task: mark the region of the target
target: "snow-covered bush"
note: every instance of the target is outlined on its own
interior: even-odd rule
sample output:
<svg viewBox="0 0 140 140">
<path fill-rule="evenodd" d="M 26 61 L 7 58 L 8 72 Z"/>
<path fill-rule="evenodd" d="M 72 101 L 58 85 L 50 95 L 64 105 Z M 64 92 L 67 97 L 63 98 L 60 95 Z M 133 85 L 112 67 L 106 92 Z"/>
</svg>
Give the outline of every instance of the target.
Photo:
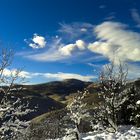
<svg viewBox="0 0 140 140">
<path fill-rule="evenodd" d="M 80 138 L 79 127 L 81 120 L 86 118 L 89 117 L 89 113 L 87 111 L 86 107 L 86 103 L 83 102 L 83 99 L 87 96 L 88 92 L 86 89 L 84 92 L 79 92 L 75 95 L 77 96 L 74 96 L 72 101 L 71 103 L 67 105 L 67 108 L 69 112 L 67 115 L 69 116 L 71 120 L 74 124 L 74 127 L 73 125 L 69 128 L 67 128 L 67 135 L 71 134 L 69 133 L 73 134 L 71 133 L 75 134 L 76 139 L 79 140 Z"/>
<path fill-rule="evenodd" d="M 21 99 L 19 98 L 18 98 L 11 93 L 9 93 L 7 94 L 9 95 L 5 94 L 1 102 L 0 103 L 0 135 L 1 139 L 16 139 L 18 135 L 24 133 L 25 127 L 26 129 L 29 125 L 29 122 L 23 119 L 22 117 L 26 115 L 31 112 L 35 111 L 34 109 L 30 109 L 28 103 L 22 103 Z"/>
<path fill-rule="evenodd" d="M 140 107 L 138 103 L 139 103 L 140 95 L 138 88 L 133 82 L 133 84 L 131 83 L 127 83 L 127 85 L 124 91 L 123 92 L 125 96 L 125 100 L 123 104 L 122 104 L 120 109 L 119 112 L 119 119 L 118 117 L 119 121 L 120 119 L 119 124 L 124 125 L 134 125 L 139 126 L 140 124 Z"/>
<path fill-rule="evenodd" d="M 127 71 L 127 67 L 126 66 L 121 64 L 117 65 L 115 65 L 112 63 L 110 64 L 105 66 L 103 70 L 100 75 L 100 91 L 98 94 L 99 99 L 100 101 L 96 107 L 95 110 L 94 116 L 93 116 L 96 120 L 95 124 L 98 124 L 103 127 L 107 130 L 113 132 L 115 132 L 119 123 L 119 114 L 122 104 L 125 102 L 126 98 L 124 91 L 126 84 Z"/>
</svg>

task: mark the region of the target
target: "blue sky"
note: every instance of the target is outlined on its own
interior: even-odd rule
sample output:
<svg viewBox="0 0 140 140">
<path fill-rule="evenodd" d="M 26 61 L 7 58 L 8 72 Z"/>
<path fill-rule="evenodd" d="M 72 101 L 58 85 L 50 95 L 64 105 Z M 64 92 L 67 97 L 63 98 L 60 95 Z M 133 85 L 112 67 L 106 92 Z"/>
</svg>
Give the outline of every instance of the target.
<svg viewBox="0 0 140 140">
<path fill-rule="evenodd" d="M 28 79 L 29 83 L 40 83 L 55 80 L 61 80 L 69 78 L 76 78 L 87 81 L 97 79 L 99 73 L 103 66 L 114 60 L 116 65 L 120 60 L 128 64 L 129 72 L 129 78 L 135 78 L 140 77 L 140 0 L 0 0 L 0 43 L 1 47 L 11 48 L 15 51 L 15 58 L 12 67 L 14 69 L 24 67 L 23 75 Z"/>
</svg>

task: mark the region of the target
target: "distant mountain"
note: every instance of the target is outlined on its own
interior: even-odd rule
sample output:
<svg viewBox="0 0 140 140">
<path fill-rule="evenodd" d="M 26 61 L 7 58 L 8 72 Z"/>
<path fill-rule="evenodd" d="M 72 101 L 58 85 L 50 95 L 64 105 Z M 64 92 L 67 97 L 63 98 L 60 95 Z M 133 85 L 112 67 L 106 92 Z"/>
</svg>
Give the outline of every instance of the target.
<svg viewBox="0 0 140 140">
<path fill-rule="evenodd" d="M 65 79 L 67 80 L 59 81 L 55 81 L 41 84 L 33 85 L 24 85 L 24 88 L 27 88 L 29 90 L 35 92 L 33 93 L 38 93 L 42 95 L 50 95 L 55 94 L 64 95 L 68 95 L 72 93 L 77 92 L 77 90 L 82 90 L 87 87 L 87 86 L 91 84 L 91 82 L 86 82 L 75 79 Z"/>
</svg>

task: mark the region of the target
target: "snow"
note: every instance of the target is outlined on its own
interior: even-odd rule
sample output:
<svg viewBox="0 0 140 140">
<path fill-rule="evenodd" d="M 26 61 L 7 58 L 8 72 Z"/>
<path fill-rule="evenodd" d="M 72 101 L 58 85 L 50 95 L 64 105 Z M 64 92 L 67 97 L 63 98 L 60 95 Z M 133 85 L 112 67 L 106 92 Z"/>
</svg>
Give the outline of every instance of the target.
<svg viewBox="0 0 140 140">
<path fill-rule="evenodd" d="M 140 100 L 139 100 L 135 103 L 138 105 L 140 105 Z"/>
<path fill-rule="evenodd" d="M 116 133 L 100 132 L 90 132 L 85 134 L 81 134 L 82 138 L 82 140 L 140 140 L 140 128 L 137 128 L 133 126 L 120 126 L 117 132 Z M 69 135 L 71 136 L 67 136 L 61 139 L 56 139 L 59 140 L 71 140 L 75 137 L 73 136 Z"/>
<path fill-rule="evenodd" d="M 103 140 L 139 140 L 140 138 L 140 128 L 133 127 L 127 126 L 120 126 L 119 130 L 115 133 L 109 133 L 105 132 L 99 133 L 93 133 L 85 134 L 82 139 L 85 140 L 100 140 L 98 139 Z"/>
</svg>

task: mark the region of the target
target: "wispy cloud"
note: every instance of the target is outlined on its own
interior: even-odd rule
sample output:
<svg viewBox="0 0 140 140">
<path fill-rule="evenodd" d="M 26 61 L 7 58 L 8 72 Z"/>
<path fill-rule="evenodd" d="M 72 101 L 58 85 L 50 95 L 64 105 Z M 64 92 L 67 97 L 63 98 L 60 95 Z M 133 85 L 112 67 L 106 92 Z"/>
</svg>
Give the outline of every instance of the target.
<svg viewBox="0 0 140 140">
<path fill-rule="evenodd" d="M 86 64 L 90 66 L 93 68 L 100 68 L 101 70 L 102 65 L 98 64 L 88 63 Z"/>
<path fill-rule="evenodd" d="M 120 61 L 131 61 L 135 62 L 136 61 L 140 61 L 140 34 L 127 29 L 127 26 L 121 23 L 115 22 L 104 22 L 101 24 L 96 26 L 94 30 L 95 33 L 98 40 L 95 42 L 89 44 L 88 48 L 92 51 L 103 55 L 109 59 L 110 61 L 114 61 L 117 63 Z"/>
<path fill-rule="evenodd" d="M 16 69 L 10 69 L 12 70 L 8 69 L 4 69 L 3 74 L 4 76 L 8 77 L 15 76 L 16 75 L 18 70 Z M 19 77 L 24 78 L 31 78 L 31 76 L 29 72 L 25 71 L 21 71 L 18 75 Z"/>
<path fill-rule="evenodd" d="M 58 80 L 71 79 L 78 79 L 84 81 L 90 81 L 98 77 L 91 75 L 84 75 L 73 73 L 66 73 L 62 72 L 52 73 L 42 73 L 34 72 L 22 71 L 20 75 L 22 77 L 24 77 L 31 80 L 34 78 L 41 78 L 41 77 L 46 79 L 46 81 L 54 80 Z M 10 75 L 10 70 L 6 70 L 5 74 L 8 76 Z"/>
<path fill-rule="evenodd" d="M 134 21 L 136 22 L 138 28 L 139 27 L 140 29 L 140 15 L 137 9 L 131 9 L 131 15 Z"/>
<path fill-rule="evenodd" d="M 24 40 L 29 46 L 30 47 L 34 49 L 44 48 L 46 45 L 46 41 L 44 37 L 42 36 L 40 36 L 36 34 L 34 34 L 32 39 L 30 40 L 32 41 L 27 41 L 27 39 L 24 39 Z"/>
<path fill-rule="evenodd" d="M 90 24 L 91 23 L 87 23 L 73 22 L 75 23 L 68 24 L 64 23 L 60 23 L 60 29 L 58 31 L 61 35 L 63 39 L 67 39 L 65 40 L 69 39 L 69 41 L 79 40 L 77 39 L 81 38 L 84 39 L 82 40 L 91 39 L 93 37 L 93 33 L 92 35 L 94 25 Z"/>
</svg>

